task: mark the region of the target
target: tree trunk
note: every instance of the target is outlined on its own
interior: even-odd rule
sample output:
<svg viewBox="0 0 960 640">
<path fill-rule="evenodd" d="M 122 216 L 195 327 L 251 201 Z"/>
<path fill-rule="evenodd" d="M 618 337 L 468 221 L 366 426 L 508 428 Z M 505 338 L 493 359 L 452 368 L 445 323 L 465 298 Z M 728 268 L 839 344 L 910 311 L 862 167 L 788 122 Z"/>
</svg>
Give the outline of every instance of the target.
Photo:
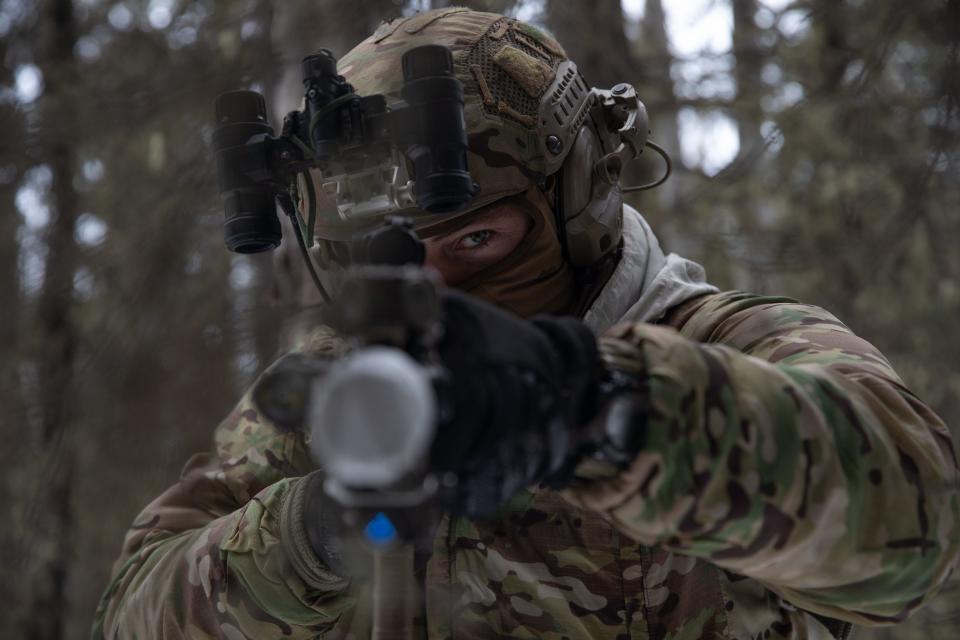
<svg viewBox="0 0 960 640">
<path fill-rule="evenodd" d="M 734 23 L 732 42 L 735 61 L 734 76 L 737 90 L 734 115 L 738 129 L 740 146 L 739 157 L 752 157 L 762 152 L 763 143 L 760 128 L 763 117 L 761 102 L 763 91 L 761 80 L 764 58 L 760 40 L 761 30 L 757 25 L 754 18 L 758 9 L 757 0 L 731 0 Z"/>
<path fill-rule="evenodd" d="M 629 81 L 637 75 L 624 29 L 624 18 L 620 0 L 598 0 L 592 3 L 563 0 L 548 0 L 546 4 L 546 21 L 549 28 L 584 75 L 589 85 L 608 88 L 619 82 Z M 584 34 L 596 34 L 595 37 L 584 37 Z"/>
<path fill-rule="evenodd" d="M 344 11 L 342 0 L 322 0 L 312 3 L 300 3 L 285 5 L 285 10 L 277 13 L 273 33 L 274 43 L 286 66 L 286 70 L 277 86 L 274 96 L 274 114 L 279 116 L 298 106 L 304 95 L 299 61 L 305 56 L 322 48 L 329 49 L 339 59 L 362 40 L 371 35 L 380 23 L 399 16 L 402 6 L 392 0 L 362 0 L 351 3 L 350 10 Z"/>
<path fill-rule="evenodd" d="M 72 2 L 68 0 L 50 0 L 43 7 L 42 21 L 44 52 L 42 67 L 46 86 L 42 104 L 45 157 L 49 159 L 52 178 L 50 200 L 51 218 L 46 236 L 47 252 L 44 280 L 36 310 L 37 354 L 41 427 L 38 444 L 44 464 L 36 466 L 42 475 L 37 479 L 38 497 L 33 521 L 26 524 L 35 536 L 31 591 L 26 623 L 26 636 L 32 640 L 54 640 L 63 637 L 68 606 L 67 591 L 71 556 L 70 535 L 73 528 L 72 493 L 74 454 L 70 440 L 70 425 L 74 420 L 74 370 L 77 342 L 73 319 L 73 280 L 77 256 L 74 233 L 78 210 L 77 194 L 74 189 L 75 159 L 73 136 L 75 129 L 71 84 L 76 77 L 74 53 L 76 26 Z"/>
<path fill-rule="evenodd" d="M 431 0 L 429 4 L 430 9 L 435 9 L 449 7 L 465 7 L 477 11 L 504 14 L 510 13 L 518 4 L 518 0 Z"/>
<path fill-rule="evenodd" d="M 729 184 L 727 190 L 732 200 L 731 214 L 738 219 L 739 233 L 727 240 L 727 254 L 761 256 L 765 249 L 761 240 L 765 226 L 774 222 L 767 206 L 763 206 L 760 199 L 744 187 L 748 184 L 744 175 L 752 173 L 761 180 L 766 170 L 763 160 L 767 151 L 761 131 L 764 114 L 761 102 L 765 90 L 761 78 L 765 60 L 761 30 L 756 23 L 755 16 L 758 10 L 758 0 L 731 0 L 733 17 L 732 50 L 734 61 L 733 75 L 736 86 L 736 96 L 731 105 L 731 115 L 737 125 L 739 148 L 735 161 L 740 167 L 732 176 L 736 181 Z M 764 292 L 769 285 L 766 274 L 759 270 L 741 269 L 735 279 L 739 286 L 753 291 Z M 772 262 L 776 257 L 771 256 L 765 259 Z"/>
<path fill-rule="evenodd" d="M 0 211 L 7 212 L 0 216 L 0 297 L 6 308 L 0 315 L 0 404 L 3 408 L 5 429 L 0 429 L 0 467 L 9 473 L 22 469 L 24 457 L 23 433 L 26 423 L 25 405 L 19 378 L 19 368 L 21 361 L 21 330 L 23 302 L 19 284 L 18 249 L 18 232 L 22 225 L 15 206 L 15 195 L 24 167 L 21 159 L 8 165 L 0 176 Z M 25 124 L 22 115 L 14 104 L 0 103 L 0 148 L 22 150 L 25 144 L 24 135 Z M 23 532 L 20 527 L 7 525 L 0 532 L 0 566 L 11 567 L 23 556 Z M 0 582 L 0 599 L 9 610 L 18 611 L 23 607 L 21 586 L 16 581 L 4 580 Z M 0 504 L 13 505 L 13 512 L 20 506 L 18 487 L 8 482 L 0 483 Z M 11 86 L 14 80 L 10 65 L 0 66 L 0 86 Z M 7 39 L 0 39 L 0 59 L 6 59 L 10 48 Z M 22 158 L 23 154 L 18 152 L 16 157 Z M 0 614 L 0 621 L 6 618 Z"/>
<path fill-rule="evenodd" d="M 847 17 L 850 9 L 844 3 L 828 0 L 815 0 L 811 14 L 815 37 L 819 40 L 817 67 L 820 75 L 813 99 L 826 103 L 835 102 L 834 120 L 828 124 L 837 131 L 845 131 L 849 137 L 848 144 L 853 146 L 856 142 L 849 127 L 857 121 L 856 108 L 851 97 L 844 91 L 843 80 L 847 69 L 853 59 L 853 50 L 848 43 Z M 834 246 L 832 250 L 828 247 L 819 258 L 824 266 L 834 274 L 834 286 L 825 293 L 826 306 L 840 318 L 855 317 L 854 303 L 862 288 L 859 254 L 841 250 L 839 246 Z M 858 204 L 847 202 L 838 197 L 830 214 L 836 219 L 836 238 L 843 238 L 843 243 L 847 244 L 860 235 L 856 227 L 860 218 Z"/>
<path fill-rule="evenodd" d="M 280 343 L 279 310 L 277 306 L 270 304 L 267 293 L 274 276 L 273 262 L 270 255 L 260 254 L 247 257 L 255 271 L 254 286 L 251 297 L 253 307 L 251 328 L 258 370 L 263 370 L 277 355 Z M 259 0 L 256 12 L 257 18 L 262 27 L 261 45 L 268 60 L 279 60 L 280 56 L 274 43 L 272 34 L 276 15 L 276 11 L 271 0 Z M 273 96 L 280 81 L 279 73 L 269 73 L 265 75 L 264 96 Z M 276 129 L 280 128 L 278 121 Z"/>
<path fill-rule="evenodd" d="M 634 50 L 637 72 L 634 81 L 641 98 L 647 107 L 650 118 L 651 130 L 650 138 L 666 149 L 675 162 L 679 162 L 680 147 L 678 125 L 678 108 L 671 72 L 673 57 L 670 51 L 666 27 L 666 19 L 662 0 L 646 0 L 645 9 Z M 641 193 L 630 201 L 638 206 L 642 205 L 645 212 L 649 211 L 657 221 L 657 231 L 675 238 L 674 227 L 671 212 L 675 211 L 679 194 L 681 175 L 675 175 L 653 193 Z M 632 183 L 649 182 L 661 176 L 665 165 L 656 155 L 648 150 L 643 161 L 638 163 L 639 167 L 628 174 Z M 672 250 L 679 250 L 676 239 L 670 245 Z"/>
</svg>

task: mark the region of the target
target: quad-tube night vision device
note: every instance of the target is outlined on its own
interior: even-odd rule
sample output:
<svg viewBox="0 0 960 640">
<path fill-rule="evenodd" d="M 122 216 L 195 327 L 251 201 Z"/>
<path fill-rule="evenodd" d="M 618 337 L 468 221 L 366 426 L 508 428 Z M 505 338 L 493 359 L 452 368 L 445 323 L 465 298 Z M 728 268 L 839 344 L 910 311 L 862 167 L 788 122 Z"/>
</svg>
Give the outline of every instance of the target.
<svg viewBox="0 0 960 640">
<path fill-rule="evenodd" d="M 264 96 L 251 90 L 225 93 L 216 100 L 216 127 L 212 136 L 220 190 L 225 206 L 225 241 L 231 252 L 254 253 L 275 249 L 281 242 L 281 229 L 276 212 L 277 202 L 290 217 L 302 249 L 312 245 L 317 196 L 309 170 L 320 170 L 324 197 L 336 202 L 336 214 L 345 222 L 370 223 L 393 212 L 414 207 L 429 213 L 449 213 L 465 208 L 477 189 L 468 172 L 466 155 L 467 139 L 463 111 L 463 87 L 454 74 L 450 50 L 436 44 L 412 48 L 402 56 L 402 102 L 389 105 L 382 94 L 360 96 L 337 70 L 337 60 L 325 48 L 301 61 L 305 92 L 304 109 L 287 114 L 279 137 L 268 123 Z M 307 221 L 296 215 L 297 200 L 305 198 Z"/>
</svg>

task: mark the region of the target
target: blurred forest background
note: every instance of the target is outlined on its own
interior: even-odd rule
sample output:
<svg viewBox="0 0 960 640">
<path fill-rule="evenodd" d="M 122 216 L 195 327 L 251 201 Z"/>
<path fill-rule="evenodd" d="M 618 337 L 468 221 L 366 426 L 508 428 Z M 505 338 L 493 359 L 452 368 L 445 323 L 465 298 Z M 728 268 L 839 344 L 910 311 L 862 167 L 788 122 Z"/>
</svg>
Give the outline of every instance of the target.
<svg viewBox="0 0 960 640">
<path fill-rule="evenodd" d="M 297 60 L 322 45 L 341 55 L 387 18 L 445 4 L 428 0 L 120 0 L 0 0 L 0 305 L 0 472 L 4 522 L 0 530 L 0 629 L 6 638 L 84 638 L 124 531 L 140 508 L 174 481 L 190 453 L 207 449 L 212 430 L 256 373 L 277 354 L 289 308 L 271 303 L 271 256 L 234 256 L 223 247 L 220 208 L 208 146 L 216 94 L 245 86 L 266 92 L 277 117 L 300 101 Z M 677 171 L 666 186 L 631 199 L 653 224 L 667 248 L 703 262 L 718 286 L 789 295 L 826 307 L 885 352 L 908 383 L 957 430 L 960 425 L 960 0 L 537 0 L 486 0 L 461 4 L 518 15 L 552 30 L 597 87 L 628 80 L 637 86 L 652 115 L 653 137 L 673 153 Z M 960 638 L 960 590 L 954 582 L 931 606 L 900 627 L 856 633 L 859 638 Z M 654 178 L 662 167 L 653 162 L 636 170 L 635 180 Z"/>
</svg>

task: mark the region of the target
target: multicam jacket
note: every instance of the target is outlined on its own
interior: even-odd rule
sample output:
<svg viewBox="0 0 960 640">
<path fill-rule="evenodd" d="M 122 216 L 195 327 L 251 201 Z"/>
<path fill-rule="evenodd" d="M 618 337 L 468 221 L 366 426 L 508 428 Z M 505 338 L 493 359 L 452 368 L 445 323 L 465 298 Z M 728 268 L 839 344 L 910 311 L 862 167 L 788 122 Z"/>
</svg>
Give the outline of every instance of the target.
<svg viewBox="0 0 960 640">
<path fill-rule="evenodd" d="M 517 497 L 490 523 L 445 516 L 437 529 L 426 572 L 418 632 L 426 638 L 823 638 L 839 627 L 833 619 L 865 625 L 896 623 L 927 601 L 949 575 L 960 548 L 955 456 L 945 425 L 905 387 L 884 356 L 827 312 L 786 299 L 731 292 L 700 296 L 673 309 L 662 324 L 626 323 L 607 331 L 600 344 L 610 365 L 639 371 L 652 397 L 642 444 L 626 470 L 583 463 L 578 481 L 562 493 L 534 488 Z M 312 467 L 300 433 L 282 430 L 263 419 L 246 397 L 216 431 L 216 451 L 191 458 L 180 481 L 146 508 L 127 535 L 124 551 L 97 614 L 93 638 L 157 638 L 368 638 L 370 605 L 368 588 L 319 569 L 305 579 L 285 556 L 280 522 L 286 501 Z M 330 347 L 323 333 L 304 349 Z"/>
</svg>

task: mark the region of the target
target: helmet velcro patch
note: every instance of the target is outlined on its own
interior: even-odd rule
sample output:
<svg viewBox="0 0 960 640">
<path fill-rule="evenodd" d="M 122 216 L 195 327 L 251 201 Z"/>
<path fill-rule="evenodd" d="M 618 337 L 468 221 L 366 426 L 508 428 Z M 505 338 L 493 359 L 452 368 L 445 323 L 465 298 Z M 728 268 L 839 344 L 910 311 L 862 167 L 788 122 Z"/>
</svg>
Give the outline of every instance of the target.
<svg viewBox="0 0 960 640">
<path fill-rule="evenodd" d="M 531 38 L 547 49 L 554 55 L 558 57 L 565 58 L 566 54 L 558 42 L 535 27 L 529 24 L 520 21 L 513 23 L 513 27 L 517 32 L 522 33 Z"/>
<path fill-rule="evenodd" d="M 493 61 L 521 86 L 528 95 L 539 99 L 548 85 L 553 80 L 554 72 L 550 66 L 515 47 L 507 45 L 499 49 L 493 57 Z"/>
<path fill-rule="evenodd" d="M 521 31 L 514 30 L 514 37 L 517 42 L 524 45 L 534 52 L 542 57 L 546 62 L 550 63 L 555 56 L 547 51 L 544 47 L 531 37 L 527 36 Z"/>
</svg>

